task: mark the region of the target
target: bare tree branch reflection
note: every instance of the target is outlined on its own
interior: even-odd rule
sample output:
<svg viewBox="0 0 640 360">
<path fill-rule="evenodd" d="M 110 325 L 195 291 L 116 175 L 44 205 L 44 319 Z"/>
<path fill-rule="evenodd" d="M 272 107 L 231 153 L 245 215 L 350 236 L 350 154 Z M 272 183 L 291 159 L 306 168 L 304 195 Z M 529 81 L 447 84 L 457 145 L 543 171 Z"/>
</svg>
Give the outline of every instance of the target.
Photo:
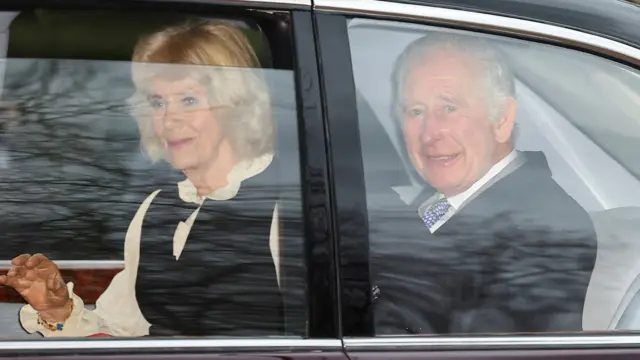
<svg viewBox="0 0 640 360">
<path fill-rule="evenodd" d="M 17 111 L 2 111 L 1 151 L 8 160 L 6 168 L 0 171 L 0 195 L 3 245 L 1 258 L 7 259 L 24 252 L 41 252 L 54 259 L 78 259 L 89 260 L 122 259 L 123 239 L 129 223 L 138 206 L 150 192 L 162 185 L 181 180 L 182 176 L 165 164 L 152 165 L 140 151 L 137 127 L 129 112 L 126 101 L 133 93 L 133 85 L 130 79 L 130 64 L 126 62 L 61 60 L 10 59 L 6 65 L 3 100 Z M 285 194 L 283 201 L 298 203 L 297 219 L 287 219 L 293 223 L 300 222 L 299 175 L 284 189 L 276 184 L 267 184 L 272 189 L 265 189 L 265 194 L 277 190 Z M 291 97 L 274 105 L 292 113 L 295 120 L 293 85 L 289 84 Z M 251 221 L 250 214 L 234 214 L 237 221 Z M 289 81 L 287 77 L 275 81 Z M 292 164 L 297 164 L 297 157 Z M 301 244 L 300 240 L 292 243 Z"/>
</svg>

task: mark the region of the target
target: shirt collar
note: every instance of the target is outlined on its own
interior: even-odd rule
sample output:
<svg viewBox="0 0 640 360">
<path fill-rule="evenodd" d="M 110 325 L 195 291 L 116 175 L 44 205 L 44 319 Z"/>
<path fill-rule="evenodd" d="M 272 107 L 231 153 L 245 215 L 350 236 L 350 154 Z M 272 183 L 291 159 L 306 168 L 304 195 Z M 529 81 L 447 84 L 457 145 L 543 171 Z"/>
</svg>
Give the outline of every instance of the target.
<svg viewBox="0 0 640 360">
<path fill-rule="evenodd" d="M 227 177 L 228 183 L 225 187 L 214 190 L 212 193 L 204 197 L 199 196 L 196 188 L 192 182 L 188 178 L 182 181 L 177 184 L 180 199 L 186 202 L 201 204 L 207 199 L 216 200 L 227 200 L 232 198 L 237 195 L 242 181 L 252 177 L 264 171 L 270 164 L 273 158 L 273 154 L 267 154 L 255 159 L 242 161 L 237 164 L 229 173 Z"/>
<path fill-rule="evenodd" d="M 488 172 L 465 191 L 459 194 L 447 198 L 450 205 L 456 210 L 470 197 L 493 178 L 507 167 L 517 156 L 516 150 L 514 150 L 491 167 Z M 438 200 L 444 198 L 443 194 L 439 194 Z"/>
</svg>

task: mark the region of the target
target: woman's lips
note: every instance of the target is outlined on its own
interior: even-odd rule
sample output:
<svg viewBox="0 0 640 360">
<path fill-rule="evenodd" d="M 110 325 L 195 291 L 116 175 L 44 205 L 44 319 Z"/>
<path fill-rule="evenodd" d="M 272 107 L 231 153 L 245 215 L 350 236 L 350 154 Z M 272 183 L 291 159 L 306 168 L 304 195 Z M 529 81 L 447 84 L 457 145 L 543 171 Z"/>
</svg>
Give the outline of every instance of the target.
<svg viewBox="0 0 640 360">
<path fill-rule="evenodd" d="M 167 141 L 168 147 L 172 149 L 176 149 L 181 147 L 187 144 L 193 140 L 192 138 L 186 138 L 188 139 L 184 139 L 169 141 Z"/>
</svg>

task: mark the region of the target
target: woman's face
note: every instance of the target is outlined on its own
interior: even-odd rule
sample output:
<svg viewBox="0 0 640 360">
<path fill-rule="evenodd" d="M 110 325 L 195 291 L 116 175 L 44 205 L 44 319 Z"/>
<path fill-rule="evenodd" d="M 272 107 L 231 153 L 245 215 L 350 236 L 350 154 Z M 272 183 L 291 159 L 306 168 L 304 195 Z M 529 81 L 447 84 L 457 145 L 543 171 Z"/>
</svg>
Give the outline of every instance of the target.
<svg viewBox="0 0 640 360">
<path fill-rule="evenodd" d="M 221 124 L 208 100 L 208 94 L 205 87 L 196 81 L 188 79 L 180 80 L 166 80 L 157 78 L 151 81 L 148 99 L 153 112 L 153 121 L 155 134 L 164 148 L 167 161 L 175 168 L 183 171 L 194 170 L 207 167 L 217 160 L 220 146 L 224 138 L 221 128 Z"/>
</svg>

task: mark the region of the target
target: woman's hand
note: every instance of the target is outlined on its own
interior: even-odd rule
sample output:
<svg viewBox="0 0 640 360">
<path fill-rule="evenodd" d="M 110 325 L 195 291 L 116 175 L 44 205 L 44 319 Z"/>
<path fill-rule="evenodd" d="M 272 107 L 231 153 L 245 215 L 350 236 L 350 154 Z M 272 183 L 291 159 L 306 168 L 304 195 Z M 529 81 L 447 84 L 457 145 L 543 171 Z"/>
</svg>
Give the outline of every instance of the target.
<svg viewBox="0 0 640 360">
<path fill-rule="evenodd" d="M 32 255 L 28 254 L 23 254 L 13 259 L 12 262 L 13 267 L 8 271 L 7 275 L 0 276 L 0 283 L 14 288 L 45 320 L 53 322 L 59 322 L 64 320 L 69 314 L 70 308 L 69 303 L 71 300 L 64 282 L 56 264 L 41 254 Z"/>
</svg>

